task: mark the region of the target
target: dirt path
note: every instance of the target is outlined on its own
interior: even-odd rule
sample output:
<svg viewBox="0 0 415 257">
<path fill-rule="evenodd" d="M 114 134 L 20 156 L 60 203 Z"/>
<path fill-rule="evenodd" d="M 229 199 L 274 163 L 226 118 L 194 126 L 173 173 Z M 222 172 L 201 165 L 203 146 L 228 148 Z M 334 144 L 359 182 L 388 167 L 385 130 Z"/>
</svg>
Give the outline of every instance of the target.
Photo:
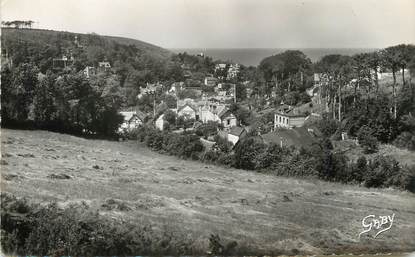
<svg viewBox="0 0 415 257">
<path fill-rule="evenodd" d="M 415 194 L 388 189 L 380 190 L 315 181 L 284 178 L 183 160 L 155 153 L 132 142 L 112 142 L 100 140 L 88 140 L 66 135 L 42 131 L 22 131 L 1 129 L 2 149 L 1 171 L 2 175 L 1 190 L 28 198 L 34 202 L 56 201 L 63 206 L 84 201 L 91 209 L 98 209 L 103 216 L 140 222 L 149 222 L 161 229 L 167 228 L 187 233 L 204 247 L 210 234 L 215 233 L 228 240 L 235 240 L 241 246 L 258 248 L 271 253 L 281 249 L 288 251 L 296 249 L 302 252 L 317 254 L 335 251 L 344 253 L 365 251 L 384 252 L 415 251 Z M 363 229 L 361 224 L 362 218 L 370 214 L 379 215 L 391 215 L 395 213 L 393 227 L 376 238 L 364 237 L 359 240 L 358 235 Z"/>
</svg>

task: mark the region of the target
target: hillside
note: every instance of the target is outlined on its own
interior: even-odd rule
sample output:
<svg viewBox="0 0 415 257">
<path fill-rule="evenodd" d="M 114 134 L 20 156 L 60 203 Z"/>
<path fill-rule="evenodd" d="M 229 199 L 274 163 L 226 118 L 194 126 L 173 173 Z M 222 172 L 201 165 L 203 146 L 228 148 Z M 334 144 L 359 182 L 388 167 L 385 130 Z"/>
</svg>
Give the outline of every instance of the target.
<svg viewBox="0 0 415 257">
<path fill-rule="evenodd" d="M 18 118 L 13 114 L 13 110 L 20 112 L 27 110 L 44 109 L 40 105 L 47 102 L 42 100 L 49 99 L 49 103 L 57 103 L 61 105 L 69 105 L 72 100 L 78 101 L 82 97 L 88 98 L 94 102 L 107 104 L 102 110 L 110 110 L 114 113 L 122 107 L 136 105 L 136 97 L 142 87 L 149 83 L 169 80 L 174 73 L 181 75 L 171 60 L 173 53 L 164 49 L 139 40 L 93 34 L 85 34 L 48 30 L 3 28 L 1 37 L 2 89 L 4 93 L 2 103 L 5 107 L 2 116 L 7 124 L 7 120 L 18 123 L 25 122 L 28 116 L 25 114 Z M 18 103 L 19 107 L 13 107 L 15 96 L 21 93 L 26 95 L 24 97 L 27 108 Z M 68 121 L 66 115 L 54 115 L 47 117 L 56 120 L 56 116 L 60 116 L 59 126 Z M 15 81 L 22 81 L 22 85 L 27 88 L 24 92 L 12 89 L 20 87 Z M 54 113 L 57 109 L 66 111 L 69 107 L 56 108 L 49 104 Z M 97 112 L 93 108 L 89 108 L 82 107 L 87 112 Z M 36 119 L 42 115 L 37 115 L 29 119 Z M 43 83 L 47 88 L 39 86 Z M 67 81 L 58 85 L 62 80 Z M 45 88 L 45 95 L 41 92 Z M 94 113 L 90 115 L 97 117 Z M 45 126 L 51 129 L 50 125 Z"/>
<path fill-rule="evenodd" d="M 7 48 L 7 41 L 17 39 L 24 42 L 42 44 L 47 46 L 52 45 L 58 39 L 64 39 L 64 43 L 70 45 L 71 41 L 74 41 L 76 35 L 81 45 L 84 44 L 88 48 L 87 44 L 90 37 L 95 38 L 102 39 L 104 44 L 111 45 L 115 43 L 123 45 L 133 45 L 147 54 L 155 58 L 167 59 L 173 54 L 172 52 L 155 45 L 135 39 L 121 37 L 107 36 L 95 34 L 86 34 L 63 31 L 59 31 L 38 29 L 25 29 L 1 28 L 2 44 L 4 39 L 6 44 L 2 46 Z"/>
<path fill-rule="evenodd" d="M 301 254 L 391 252 L 414 251 L 415 217 L 415 194 L 389 189 L 373 189 L 327 182 L 286 178 L 183 160 L 150 151 L 134 142 L 114 142 L 99 140 L 90 140 L 44 131 L 23 131 L 1 129 L 2 174 L 1 185 L 2 191 L 20 197 L 26 197 L 30 202 L 45 203 L 55 201 L 63 208 L 75 204 L 92 211 L 98 211 L 99 215 L 112 220 L 127 221 L 139 224 L 148 224 L 162 231 L 174 231 L 188 236 L 176 239 L 183 242 L 192 239 L 193 255 L 207 253 L 210 234 L 216 234 L 227 242 L 236 240 L 240 255 L 247 248 L 252 252 L 268 254 L 283 253 L 293 255 Z M 363 229 L 361 224 L 362 218 L 368 215 L 391 215 L 395 213 L 393 227 L 376 238 L 363 237 L 359 240 L 358 235 Z"/>
</svg>

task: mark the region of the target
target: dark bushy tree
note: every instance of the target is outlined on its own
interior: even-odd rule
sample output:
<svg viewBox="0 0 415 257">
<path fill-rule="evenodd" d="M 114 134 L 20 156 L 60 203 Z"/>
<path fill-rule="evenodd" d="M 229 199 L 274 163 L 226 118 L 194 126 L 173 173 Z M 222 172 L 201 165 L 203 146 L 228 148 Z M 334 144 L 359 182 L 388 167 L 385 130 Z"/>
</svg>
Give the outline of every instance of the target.
<svg viewBox="0 0 415 257">
<path fill-rule="evenodd" d="M 357 134 L 359 143 L 363 148 L 365 153 L 373 153 L 377 152 L 379 143 L 376 138 L 376 137 L 373 136 L 373 132 L 371 130 L 368 126 L 362 126 L 360 130 L 359 130 Z"/>
</svg>

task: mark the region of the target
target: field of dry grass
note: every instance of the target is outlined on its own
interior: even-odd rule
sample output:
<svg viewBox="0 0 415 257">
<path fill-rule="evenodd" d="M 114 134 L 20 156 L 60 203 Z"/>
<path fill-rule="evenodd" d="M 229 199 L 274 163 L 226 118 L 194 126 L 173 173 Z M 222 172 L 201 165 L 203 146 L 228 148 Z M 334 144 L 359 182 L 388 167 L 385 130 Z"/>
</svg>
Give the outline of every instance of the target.
<svg viewBox="0 0 415 257">
<path fill-rule="evenodd" d="M 207 249 L 209 236 L 216 233 L 225 240 L 234 240 L 241 246 L 268 253 L 285 252 L 297 252 L 305 254 L 380 252 L 415 251 L 415 194 L 388 189 L 371 189 L 312 180 L 303 180 L 279 177 L 178 159 L 153 152 L 134 142 L 113 142 L 101 140 L 90 140 L 44 131 L 23 131 L 1 129 L 1 176 L 1 190 L 25 198 L 34 203 L 46 203 L 55 200 L 62 208 L 72 203 L 84 203 L 91 210 L 97 210 L 102 216 L 113 219 L 152 224 L 156 229 L 178 231 L 191 237 L 200 249 Z M 357 238 L 362 230 L 361 219 L 368 215 L 392 215 L 396 215 L 392 228 L 375 239 L 369 237 Z"/>
</svg>

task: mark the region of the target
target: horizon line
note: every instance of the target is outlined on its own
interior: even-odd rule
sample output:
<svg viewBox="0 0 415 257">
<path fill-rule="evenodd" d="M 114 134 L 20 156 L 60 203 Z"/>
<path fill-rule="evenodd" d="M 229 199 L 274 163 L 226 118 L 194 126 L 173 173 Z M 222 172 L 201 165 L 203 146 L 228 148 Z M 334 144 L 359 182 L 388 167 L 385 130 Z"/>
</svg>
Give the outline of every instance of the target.
<svg viewBox="0 0 415 257">
<path fill-rule="evenodd" d="M 164 47 L 162 48 L 171 49 L 193 49 L 197 50 L 204 49 L 236 49 L 234 50 L 243 49 L 381 49 L 386 47 Z"/>
</svg>

